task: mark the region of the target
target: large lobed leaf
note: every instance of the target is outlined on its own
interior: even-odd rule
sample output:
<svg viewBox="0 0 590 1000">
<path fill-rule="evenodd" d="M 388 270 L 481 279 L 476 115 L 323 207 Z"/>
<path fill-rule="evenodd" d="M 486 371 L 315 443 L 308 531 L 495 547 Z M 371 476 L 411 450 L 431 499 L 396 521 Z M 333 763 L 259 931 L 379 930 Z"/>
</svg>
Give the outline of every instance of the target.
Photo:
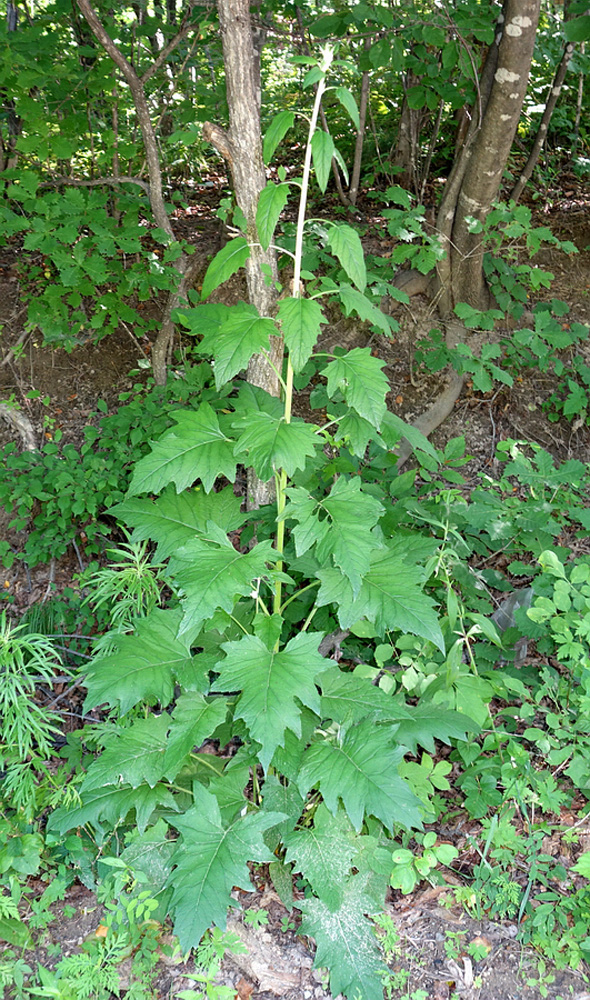
<svg viewBox="0 0 590 1000">
<path fill-rule="evenodd" d="M 137 826 L 141 834 L 144 832 L 155 809 L 160 806 L 172 810 L 178 809 L 175 800 L 166 786 L 158 783 L 153 789 L 146 783 L 137 788 L 129 786 L 103 786 L 85 795 L 83 803 L 73 808 L 60 807 L 51 814 L 48 823 L 48 829 L 61 835 L 69 830 L 90 823 L 98 828 L 103 822 L 112 830 L 127 817 L 131 810 L 135 810 Z"/>
<path fill-rule="evenodd" d="M 334 666 L 322 674 L 319 682 L 322 690 L 321 707 L 322 717 L 331 719 L 339 723 L 357 723 L 366 718 L 372 717 L 376 720 L 399 723 L 403 720 L 413 721 L 412 710 L 399 702 L 380 688 L 375 686 L 369 678 L 342 671 L 339 667 Z M 392 727 L 390 732 L 395 733 L 397 742 L 407 744 L 397 737 L 397 727 Z"/>
<path fill-rule="evenodd" d="M 366 915 L 376 912 L 377 908 L 366 886 L 368 877 L 360 873 L 345 880 L 342 891 L 340 905 L 333 909 L 322 899 L 310 898 L 297 903 L 304 915 L 300 932 L 315 938 L 317 949 L 314 963 L 316 967 L 328 967 L 330 971 L 330 989 L 333 996 L 343 993 L 350 1000 L 383 1000 L 383 974 L 388 970 L 381 960 L 373 925 Z"/>
<path fill-rule="evenodd" d="M 199 345 L 199 353 L 212 357 L 214 361 L 213 369 L 216 387 L 220 388 L 248 365 L 250 358 L 254 355 L 270 349 L 269 337 L 278 333 L 275 323 L 269 318 L 261 317 L 254 306 L 244 303 L 240 303 L 233 307 L 226 318 L 217 329 L 204 334 Z"/>
<path fill-rule="evenodd" d="M 246 554 L 238 552 L 221 529 L 214 530 L 215 526 L 210 524 L 211 539 L 194 538 L 176 552 L 169 566 L 182 592 L 182 606 L 184 614 L 179 630 L 179 637 L 188 633 L 194 636 L 203 622 L 218 608 L 231 613 L 237 597 L 249 595 L 253 588 L 253 581 L 267 574 L 267 563 L 275 562 L 275 554 L 270 541 L 263 541 Z"/>
<path fill-rule="evenodd" d="M 444 652 L 445 644 L 433 601 L 425 595 L 421 587 L 423 572 L 400 553 L 386 549 L 380 549 L 373 552 L 369 571 L 365 575 L 359 592 L 356 597 L 347 578 L 337 569 L 320 569 L 317 574 L 322 583 L 317 598 L 318 605 L 335 604 L 340 625 L 345 629 L 363 617 L 375 624 L 379 630 L 396 629 L 420 636 L 431 641 Z"/>
<path fill-rule="evenodd" d="M 182 766 L 188 753 L 195 747 L 203 743 L 225 719 L 227 712 L 227 706 L 224 699 L 207 700 L 199 691 L 182 694 L 177 700 L 172 716 L 168 721 L 169 729 L 162 762 L 163 773 L 172 781 Z"/>
<path fill-rule="evenodd" d="M 386 411 L 386 403 L 385 398 L 389 388 L 388 382 L 382 371 L 384 362 L 372 356 L 369 350 L 362 348 L 354 348 L 345 355 L 335 358 L 327 367 L 324 372 L 327 378 L 327 388 L 330 398 L 337 392 L 341 392 L 347 403 L 378 430 Z"/>
<path fill-rule="evenodd" d="M 308 457 L 314 456 L 317 445 L 317 438 L 314 426 L 297 418 L 287 423 L 283 417 L 276 417 L 267 412 L 261 410 L 251 412 L 244 417 L 240 416 L 232 425 L 236 428 L 243 428 L 235 447 L 235 455 L 239 458 L 246 456 L 261 481 L 268 481 L 279 469 L 284 469 L 290 477 L 299 469 L 304 469 Z"/>
<path fill-rule="evenodd" d="M 85 793 L 108 785 L 115 786 L 122 781 L 136 788 L 145 781 L 152 789 L 165 774 L 164 757 L 170 720 L 167 714 L 135 720 L 129 728 L 112 731 L 107 734 L 103 752 L 90 766 L 79 793 L 84 801 Z"/>
<path fill-rule="evenodd" d="M 358 595 L 363 577 L 369 570 L 372 554 L 377 546 L 372 530 L 384 512 L 382 505 L 372 497 L 362 493 L 359 480 L 339 477 L 326 498 L 316 499 L 304 489 L 296 488 L 288 491 L 290 503 L 285 513 L 285 517 L 296 519 L 298 523 L 293 532 L 297 554 L 302 556 L 315 542 L 317 559 L 323 565 L 333 560 L 335 564 L 349 580 L 354 596 Z"/>
<path fill-rule="evenodd" d="M 332 910 L 336 910 L 341 905 L 344 887 L 347 881 L 352 861 L 357 852 L 356 836 L 350 821 L 342 809 L 333 816 L 322 803 L 315 813 L 313 825 L 290 832 L 284 838 L 286 848 L 285 861 L 295 863 L 294 870 L 303 873 L 314 891 L 326 904 Z"/>
<path fill-rule="evenodd" d="M 110 508 L 108 513 L 133 528 L 132 541 L 149 539 L 157 543 L 155 560 L 165 560 L 196 535 L 204 533 L 208 521 L 212 520 L 227 533 L 239 528 L 243 523 L 247 515 L 240 510 L 240 499 L 235 496 L 232 488 L 228 487 L 219 492 L 206 494 L 200 489 L 186 490 L 178 495 L 171 485 L 155 500 L 130 498 Z"/>
<path fill-rule="evenodd" d="M 175 414 L 176 427 L 166 432 L 157 442 L 153 443 L 151 453 L 140 460 L 135 467 L 128 493 L 134 495 L 147 492 L 158 493 L 173 481 L 179 493 L 198 479 L 202 481 L 205 491 L 209 492 L 218 476 L 224 476 L 233 483 L 235 478 L 236 462 L 233 452 L 234 444 L 221 430 L 217 415 L 207 402 L 203 402 L 197 411 L 182 411 Z"/>
<path fill-rule="evenodd" d="M 173 889 L 171 908 L 174 915 L 174 930 L 184 951 L 197 946 L 203 934 L 213 923 L 225 929 L 227 909 L 232 903 L 231 893 L 234 886 L 251 890 L 248 862 L 273 862 L 274 856 L 264 843 L 263 832 L 285 818 L 279 813 L 261 813 L 239 816 L 227 826 L 223 826 L 216 798 L 198 784 L 194 790 L 195 805 L 182 816 L 169 820 L 182 834 L 172 859 L 175 867 L 168 882 Z"/>
<path fill-rule="evenodd" d="M 321 331 L 321 325 L 327 321 L 318 303 L 314 300 L 301 297 L 289 297 L 281 300 L 279 304 L 278 317 L 293 368 L 296 374 L 301 371 L 309 359 Z"/>
<path fill-rule="evenodd" d="M 222 647 L 226 653 L 226 659 L 217 664 L 219 675 L 211 690 L 223 692 L 241 691 L 234 713 L 244 720 L 253 739 L 261 744 L 259 758 L 266 771 L 277 748 L 285 745 L 285 732 L 287 728 L 297 736 L 301 736 L 301 705 L 305 705 L 317 714 L 321 705 L 315 679 L 328 666 L 327 662 L 317 651 L 322 635 L 318 633 L 300 633 L 288 643 L 282 651 L 269 650 L 258 636 L 247 635 L 237 642 L 224 643 Z"/>
<path fill-rule="evenodd" d="M 390 726 L 366 719 L 348 728 L 342 727 L 336 740 L 325 739 L 312 744 L 305 752 L 297 783 L 301 794 L 305 795 L 312 787 L 319 789 L 329 810 L 335 815 L 341 800 L 355 829 L 360 830 L 363 820 L 370 815 L 378 818 L 389 831 L 396 826 L 421 828 L 421 803 L 398 773 L 397 768 L 405 750 L 399 747 Z"/>
<path fill-rule="evenodd" d="M 97 658 L 91 662 L 85 683 L 87 691 L 85 710 L 106 703 L 112 705 L 118 704 L 122 715 L 139 702 L 169 704 L 173 698 L 175 682 L 188 673 L 194 673 L 198 683 L 199 657 L 191 657 L 190 644 L 177 637 L 181 616 L 178 610 L 164 610 L 155 609 L 147 618 L 138 620 L 133 635 L 112 635 L 111 639 L 117 649 L 115 653 Z"/>
</svg>

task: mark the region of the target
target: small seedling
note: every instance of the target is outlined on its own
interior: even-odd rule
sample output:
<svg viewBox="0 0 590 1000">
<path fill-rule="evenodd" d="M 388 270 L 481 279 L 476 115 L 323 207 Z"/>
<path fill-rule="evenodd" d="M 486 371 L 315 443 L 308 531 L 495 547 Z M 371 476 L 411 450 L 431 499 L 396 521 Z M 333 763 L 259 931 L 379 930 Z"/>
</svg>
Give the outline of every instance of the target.
<svg viewBox="0 0 590 1000">
<path fill-rule="evenodd" d="M 459 959 L 464 950 L 464 937 L 467 932 L 465 931 L 459 931 L 455 932 L 447 930 L 444 943 L 444 948 L 447 958 L 456 961 Z"/>
<path fill-rule="evenodd" d="M 258 927 L 264 926 L 268 924 L 269 920 L 268 912 L 263 909 L 255 909 L 252 908 L 245 910 L 243 916 L 244 922 L 247 926 Z"/>
<path fill-rule="evenodd" d="M 388 960 L 398 953 L 399 949 L 400 935 L 392 918 L 389 914 L 383 913 L 375 917 L 375 923 L 378 929 L 378 936 L 385 955 Z"/>
</svg>

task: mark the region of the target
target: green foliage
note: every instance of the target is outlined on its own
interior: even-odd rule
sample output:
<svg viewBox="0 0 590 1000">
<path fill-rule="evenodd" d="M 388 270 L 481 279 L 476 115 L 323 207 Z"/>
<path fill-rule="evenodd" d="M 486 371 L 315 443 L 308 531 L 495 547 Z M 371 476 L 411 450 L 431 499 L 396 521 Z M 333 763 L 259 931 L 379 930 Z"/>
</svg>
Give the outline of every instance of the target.
<svg viewBox="0 0 590 1000">
<path fill-rule="evenodd" d="M 96 554 L 99 537 L 106 529 L 97 520 L 105 508 L 123 499 L 133 464 L 147 451 L 152 435 L 161 433 L 171 422 L 174 413 L 197 393 L 203 396 L 210 372 L 209 365 L 195 366 L 184 380 L 171 380 L 166 388 L 137 385 L 132 393 L 122 393 L 119 398 L 122 404 L 115 413 L 106 416 L 106 405 L 100 400 L 98 406 L 98 426 L 91 424 L 84 428 L 84 443 L 79 448 L 64 440 L 60 431 L 56 431 L 52 440 L 46 440 L 39 451 L 18 453 L 13 443 L 4 446 L 0 455 L 5 471 L 0 482 L 0 503 L 14 517 L 9 526 L 26 534 L 21 557 L 30 566 L 61 556 L 72 542 L 84 542 L 88 554 Z M 4 565 L 10 565 L 14 556 L 8 551 L 4 556 Z"/>
<path fill-rule="evenodd" d="M 170 913 L 183 950 L 197 947 L 198 981 L 211 997 L 224 995 L 214 983 L 224 949 L 235 943 L 221 933 L 236 887 L 251 888 L 249 864 L 266 864 L 279 893 L 302 914 L 301 931 L 317 939 L 316 964 L 329 966 L 331 992 L 377 1000 L 383 997 L 384 898 L 391 885 L 406 892 L 456 858 L 456 849 L 419 830 L 441 814 L 453 764 L 467 813 L 482 820 L 506 804 L 557 812 L 572 796 L 557 785 L 548 768 L 563 766 L 573 786 L 590 795 L 587 765 L 589 567 L 557 544 L 564 529 L 587 529 L 588 470 L 578 461 L 556 466 L 545 451 L 503 442 L 504 473 L 496 484 L 484 476 L 466 500 L 459 468 L 467 460 L 461 438 L 439 451 L 387 410 L 384 365 L 368 348 L 316 353 L 325 314 L 317 300 L 323 296 L 387 336 L 396 326 L 379 308 L 384 294 L 405 300 L 390 283 L 392 261 L 429 272 L 443 252 L 407 193 L 392 184 L 383 197 L 392 257 L 365 259 L 359 234 L 351 225 L 304 221 L 275 235 L 292 190 L 284 168 L 261 194 L 255 221 L 262 246 L 278 240 L 293 257 L 292 295 L 281 298 L 276 322 L 243 303 L 230 307 L 204 301 L 246 263 L 252 250 L 244 228 L 211 261 L 198 296 L 175 313 L 206 361 L 162 390 L 147 390 L 89 429 L 80 452 L 56 438 L 33 456 L 4 451 L 10 474 L 0 496 L 22 530 L 33 517 L 24 557 L 30 564 L 61 552 L 82 527 L 91 545 L 100 535 L 99 515 L 106 506 L 130 539 L 110 552 L 115 563 L 86 577 L 93 623 L 107 627 L 79 679 L 87 690 L 85 709 L 103 713 L 100 722 L 70 737 L 63 754 L 74 773 L 70 792 L 49 817 L 47 839 L 107 901 L 106 936 L 40 975 L 35 995 L 78 999 L 118 991 L 118 963 L 133 953 L 144 977 L 132 995 L 144 997 L 153 967 L 156 919 Z M 40 194 L 36 170 L 8 177 L 5 222 L 43 262 L 48 284 L 31 316 L 56 343 L 109 332 L 127 302 L 169 289 L 178 246 L 139 238 L 140 200 L 117 194 L 129 216 L 115 226 L 102 193 Z M 368 12 L 363 6 L 316 22 L 316 37 L 383 19 L 360 68 L 404 67 L 419 79 L 406 93 L 410 108 L 460 107 L 473 91 L 471 64 L 442 19 L 409 25 L 405 46 L 393 11 Z M 19 711 L 15 693 L 31 702 L 37 680 L 51 680 L 55 659 L 48 640 L 7 630 L 5 721 L 16 759 L 2 758 L 22 802 L 31 794 L 21 763 L 41 770 L 51 749 L 52 716 Z M 512 345 L 491 345 L 477 359 L 464 347 L 450 353 L 435 332 L 426 364 L 441 367 L 450 360 L 483 391 L 513 377 L 500 364 L 543 361 L 584 335 L 559 325 L 560 305 L 553 302 Z M 519 312 L 528 291 L 545 287 L 551 277 L 510 257 L 519 244 L 533 254 L 544 241 L 572 250 L 532 224 L 528 209 L 496 207 L 483 235 L 498 258 L 486 257 L 487 275 L 502 311 Z M 525 847 L 530 882 L 523 893 L 507 869 L 507 855 L 518 848 L 507 821 L 491 826 L 472 888 L 483 912 L 521 917 L 539 884 L 552 902 L 554 871 L 533 835 Z M 306 56 L 302 89 L 318 84 L 301 186 L 303 216 L 311 165 L 323 195 L 343 137 L 313 128 L 333 53 L 327 45 L 317 66 Z M 535 943 L 564 930 L 551 954 L 572 963 L 584 953 L 587 898 L 580 890 L 568 910 L 535 908 Z M 282 333 L 287 352 L 280 401 L 236 377 Z M 42 862 L 41 838 L 32 830 L 0 839 L 0 875 L 35 874 Z M 509 588 L 508 575 L 534 577 L 531 608 L 519 604 L 507 629 L 492 621 L 493 591 Z M 239 469 L 275 484 L 276 502 L 263 511 L 243 512 L 232 487 Z M 526 636 L 560 661 L 561 671 L 548 666 L 533 680 L 515 661 L 514 642 Z M 15 948 L 29 941 L 11 898 L 0 915 L 0 930 Z M 267 164 L 296 119 L 293 111 L 274 115 L 263 150 Z M 457 13 L 466 37 L 490 43 L 490 19 Z M 292 416 L 293 386 L 310 389 L 316 423 Z M 398 475 L 395 451 L 403 437 L 413 446 L 419 470 Z M 348 120 L 356 121 L 357 106 L 349 86 L 331 93 Z M 457 307 L 467 326 L 490 328 L 498 315 Z M 100 318 L 84 309 L 92 284 L 108 289 L 96 297 Z M 451 761 L 435 759 L 435 740 L 451 744 Z M 335 634 L 344 647 L 332 661 L 323 654 Z M 292 874 L 305 891 L 293 904 Z M 494 567 L 497 555 L 508 561 L 506 575 Z M 339 65 L 347 83 L 357 69 Z M 15 963 L 16 985 L 27 970 Z"/>
<path fill-rule="evenodd" d="M 144 249 L 141 239 L 140 214 L 146 207 L 137 196 L 122 195 L 119 200 L 121 215 L 120 224 L 111 213 L 108 193 L 99 190 L 85 191 L 78 188 L 66 188 L 64 192 L 39 193 L 34 182 L 15 173 L 8 187 L 0 215 L 3 232 L 14 233 L 25 229 L 24 249 L 42 256 L 42 265 L 27 266 L 23 274 L 25 297 L 28 301 L 27 321 L 31 329 L 39 328 L 46 343 L 71 351 L 76 344 L 101 339 L 114 331 L 121 321 L 128 323 L 139 337 L 156 329 L 156 321 L 148 318 L 146 311 L 130 304 L 134 299 L 140 304 L 153 297 L 155 292 L 172 288 L 177 280 L 174 270 L 162 265 L 175 257 L 175 251 L 167 247 L 163 263 L 158 252 Z"/>
<path fill-rule="evenodd" d="M 42 635 L 27 633 L 26 626 L 10 626 L 5 613 L 0 613 L 0 671 L 2 678 L 0 697 L 0 766 L 3 772 L 0 793 L 3 801 L 22 811 L 22 815 L 32 818 L 39 808 L 38 787 L 41 778 L 50 779 L 46 764 L 53 754 L 53 742 L 59 733 L 58 715 L 33 701 L 36 686 L 41 683 L 51 681 L 57 668 L 61 666 L 59 658 L 50 641 Z M 37 866 L 38 861 L 31 860 L 34 839 L 33 834 L 20 845 L 22 860 L 17 862 L 14 858 L 8 862 L 8 867 L 23 871 L 22 864 Z M 0 870 L 6 870 L 6 861 L 0 864 Z"/>
<path fill-rule="evenodd" d="M 410 893 L 422 879 L 432 880 L 439 864 L 448 866 L 458 857 L 458 850 L 451 844 L 437 844 L 436 834 L 431 830 L 421 838 L 423 850 L 418 856 L 406 848 L 399 848 L 394 850 L 392 858 L 393 864 L 391 879 L 391 885 L 406 894 Z"/>
<path fill-rule="evenodd" d="M 447 645 L 437 610 L 435 541 L 390 522 L 389 479 L 377 471 L 406 428 L 388 417 L 383 364 L 363 348 L 333 355 L 312 355 L 323 317 L 319 306 L 297 294 L 283 300 L 279 317 L 289 352 L 284 378 L 284 402 L 244 383 L 236 393 L 229 381 L 277 328 L 248 308 L 201 305 L 180 312 L 203 354 L 213 354 L 217 387 L 229 383 L 221 399 L 205 388 L 197 408 L 173 413 L 175 422 L 135 465 L 126 498 L 111 511 L 134 531 L 127 547 L 114 553 L 116 565 L 94 576 L 89 601 L 99 614 L 105 602 L 116 600 L 111 626 L 86 671 L 86 707 L 111 706 L 111 722 L 84 736 L 101 752 L 83 768 L 76 801 L 52 812 L 49 835 L 57 841 L 81 825 L 92 826 L 98 838 L 115 825 L 124 830 L 133 821 L 159 861 L 159 882 L 183 949 L 195 947 L 211 923 L 223 927 L 233 886 L 249 886 L 248 861 L 276 863 L 277 851 L 299 868 L 311 891 L 298 905 L 303 914 L 303 931 L 317 936 L 317 963 L 331 966 L 331 990 L 377 998 L 382 988 L 380 950 L 370 915 L 380 913 L 391 874 L 391 839 L 400 829 L 419 828 L 430 807 L 424 780 L 418 796 L 399 770 L 408 746 L 451 737 L 461 740 L 478 726 L 447 708 L 438 714 L 414 712 L 400 692 L 374 688 L 371 677 L 331 664 L 318 650 L 325 634 L 339 622 L 345 628 L 364 623 L 395 644 L 410 632 L 443 656 Z M 225 481 L 235 479 L 237 461 L 277 484 L 277 526 L 252 518 L 250 547 L 227 534 L 245 521 Z M 344 296 L 360 295 L 368 285 L 360 240 L 350 225 L 330 228 L 325 246 L 334 252 L 333 273 L 345 272 Z M 292 416 L 290 389 L 296 368 L 303 383 L 317 372 L 325 396 L 314 401 L 336 409 L 331 435 Z M 351 420 L 360 420 L 375 457 L 364 469 L 345 444 Z M 211 737 L 223 743 L 238 735 L 242 746 L 232 761 L 214 758 L 213 766 L 194 749 Z M 232 272 L 237 259 L 224 249 L 209 267 L 207 293 Z M 338 838 L 340 863 L 321 877 L 313 848 Z M 145 542 L 151 538 L 158 546 L 159 565 L 147 565 Z M 168 587 L 168 607 L 158 608 L 157 580 Z M 250 773 L 255 781 L 252 797 L 243 797 Z M 359 530 L 359 544 L 353 552 L 349 539 Z M 132 872 L 140 861 L 128 859 Z"/>
<path fill-rule="evenodd" d="M 204 996 L 209 1000 L 233 1000 L 235 989 L 215 984 L 220 973 L 221 963 L 227 952 L 238 955 L 248 952 L 236 933 L 228 931 L 222 933 L 218 928 L 214 927 L 204 937 L 195 954 L 196 971 L 190 973 L 190 979 L 202 985 L 198 991 L 191 989 L 183 990 L 175 994 L 181 1000 L 201 1000 Z"/>
<path fill-rule="evenodd" d="M 578 252 L 574 242 L 561 240 L 551 232 L 549 227 L 532 225 L 532 210 L 528 206 L 498 203 L 488 214 L 484 223 L 471 219 L 470 232 L 481 233 L 484 243 L 489 249 L 484 258 L 484 270 L 491 292 L 501 311 L 519 317 L 522 313 L 529 293 L 550 287 L 553 275 L 531 264 L 518 262 L 518 253 L 524 249 L 532 259 L 544 244 L 554 246 L 566 253 L 573 254 Z"/>
</svg>

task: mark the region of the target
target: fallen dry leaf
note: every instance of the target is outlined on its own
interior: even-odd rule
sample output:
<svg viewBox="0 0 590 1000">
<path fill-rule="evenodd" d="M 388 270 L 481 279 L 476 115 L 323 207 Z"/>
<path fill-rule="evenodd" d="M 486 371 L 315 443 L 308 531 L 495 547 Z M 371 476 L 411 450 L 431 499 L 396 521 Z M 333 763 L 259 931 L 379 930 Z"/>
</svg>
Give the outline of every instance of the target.
<svg viewBox="0 0 590 1000">
<path fill-rule="evenodd" d="M 254 986 L 242 977 L 236 985 L 237 993 L 239 1000 L 249 1000 L 254 990 Z"/>
</svg>

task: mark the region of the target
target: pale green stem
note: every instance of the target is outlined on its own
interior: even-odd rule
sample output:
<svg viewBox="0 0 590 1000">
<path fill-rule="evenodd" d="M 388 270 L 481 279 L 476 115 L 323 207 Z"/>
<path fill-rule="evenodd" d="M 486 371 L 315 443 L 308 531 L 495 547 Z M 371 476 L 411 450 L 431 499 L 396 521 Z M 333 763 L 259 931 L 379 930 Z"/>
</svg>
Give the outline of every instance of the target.
<svg viewBox="0 0 590 1000">
<path fill-rule="evenodd" d="M 204 755 L 199 755 L 191 752 L 189 755 L 192 759 L 196 760 L 205 767 L 206 767 L 213 771 L 215 775 L 219 775 L 219 769 L 204 759 Z M 169 786 L 171 787 L 178 788 L 180 791 L 187 792 L 187 789 L 174 785 Z"/>
<path fill-rule="evenodd" d="M 322 95 L 325 90 L 325 77 L 318 84 L 310 123 L 305 155 L 298 215 L 294 262 L 292 295 L 295 299 L 301 295 L 300 285 L 303 248 L 303 240 L 312 157 L 311 141 L 317 125 Z M 282 468 L 277 476 L 277 513 L 278 521 L 276 537 L 276 547 L 278 555 L 276 567 L 279 572 L 283 570 L 283 557 L 285 534 L 285 523 L 281 516 L 284 510 L 286 502 L 287 474 Z M 291 361 L 289 356 L 287 363 L 284 398 L 284 421 L 290 424 L 292 412 L 293 384 L 294 373 Z M 275 613 L 280 614 L 282 595 L 282 582 L 277 580 L 275 588 L 273 608 Z"/>
<path fill-rule="evenodd" d="M 239 628 L 243 631 L 245 635 L 249 635 L 250 634 L 248 630 L 242 624 L 237 618 L 232 615 L 233 614 L 228 613 L 229 616 Z"/>
<path fill-rule="evenodd" d="M 274 372 L 278 379 L 282 388 L 284 393 L 286 393 L 286 384 L 282 377 L 281 373 L 279 371 L 272 361 L 267 351 L 262 350 L 261 354 L 266 358 L 267 362 Z"/>
<path fill-rule="evenodd" d="M 305 632 L 310 624 L 313 617 L 318 609 L 315 605 L 310 611 L 300 631 Z"/>
<path fill-rule="evenodd" d="M 294 600 L 300 597 L 304 593 L 308 590 L 320 585 L 320 580 L 316 580 L 305 586 L 290 596 L 285 602 L 280 610 L 283 612 L 288 605 Z"/>
</svg>

